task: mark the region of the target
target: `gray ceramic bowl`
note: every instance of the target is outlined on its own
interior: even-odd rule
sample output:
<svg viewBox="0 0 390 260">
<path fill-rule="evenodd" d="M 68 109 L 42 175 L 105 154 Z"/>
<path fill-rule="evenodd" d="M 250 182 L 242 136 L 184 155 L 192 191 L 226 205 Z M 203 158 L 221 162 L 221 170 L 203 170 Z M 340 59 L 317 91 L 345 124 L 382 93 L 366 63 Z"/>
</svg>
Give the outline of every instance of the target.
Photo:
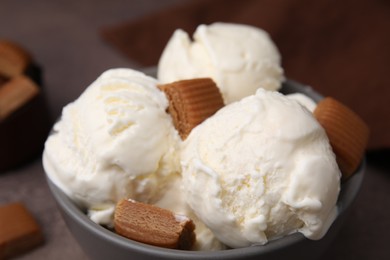
<svg viewBox="0 0 390 260">
<path fill-rule="evenodd" d="M 321 240 L 315 241 L 307 239 L 299 233 L 293 234 L 277 240 L 272 241 L 263 246 L 257 246 L 219 251 L 201 252 L 166 249 L 140 243 L 120 236 L 91 221 L 82 210 L 75 204 L 57 187 L 48 178 L 48 183 L 64 219 L 68 227 L 87 255 L 94 259 L 113 259 L 117 260 L 126 259 L 195 259 L 260 259 L 264 260 L 277 259 L 317 259 L 324 251 L 337 234 L 345 219 L 348 211 L 360 188 L 364 173 L 365 163 L 363 161 L 358 170 L 352 177 L 342 184 L 341 191 L 337 205 L 339 213 L 335 221 L 327 233 Z M 303 93 L 318 101 L 322 97 L 309 87 L 304 86 L 298 83 L 291 81 L 287 81 L 283 86 L 282 93 Z"/>
</svg>

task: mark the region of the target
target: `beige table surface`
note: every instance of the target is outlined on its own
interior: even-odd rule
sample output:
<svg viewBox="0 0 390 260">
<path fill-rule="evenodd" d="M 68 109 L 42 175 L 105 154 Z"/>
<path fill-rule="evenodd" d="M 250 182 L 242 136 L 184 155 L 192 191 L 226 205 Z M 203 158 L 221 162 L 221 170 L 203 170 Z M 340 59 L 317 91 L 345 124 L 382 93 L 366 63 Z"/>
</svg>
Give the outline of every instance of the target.
<svg viewBox="0 0 390 260">
<path fill-rule="evenodd" d="M 155 11 L 182 3 L 180 0 L 159 1 L 145 0 L 119 1 L 97 1 L 87 0 L 53 1 L 45 0 L 28 1 L 0 0 L 0 38 L 17 41 L 27 47 L 44 70 L 44 82 L 52 118 L 58 117 L 63 106 L 78 97 L 83 90 L 104 70 L 114 67 L 125 67 L 140 68 L 137 64 L 127 59 L 103 42 L 99 34 L 99 28 L 127 20 L 136 19 Z M 339 236 L 322 259 L 390 259 L 390 250 L 387 234 L 390 230 L 390 175 L 387 169 L 378 167 L 369 161 L 365 178 L 361 191 L 351 212 L 348 221 L 340 232 Z M 18 258 L 21 259 L 87 259 L 83 252 L 66 227 L 47 186 L 40 157 L 21 167 L 0 174 L 0 205 L 16 201 L 22 201 L 34 215 L 43 229 L 46 241 L 44 245 L 29 253 Z"/>
</svg>

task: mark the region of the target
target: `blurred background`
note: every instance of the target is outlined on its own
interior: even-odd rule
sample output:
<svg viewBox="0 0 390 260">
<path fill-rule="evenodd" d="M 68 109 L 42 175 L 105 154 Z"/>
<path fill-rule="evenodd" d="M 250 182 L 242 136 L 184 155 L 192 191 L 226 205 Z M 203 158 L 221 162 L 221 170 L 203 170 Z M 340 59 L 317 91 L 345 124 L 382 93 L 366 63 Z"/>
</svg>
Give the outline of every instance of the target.
<svg viewBox="0 0 390 260">
<path fill-rule="evenodd" d="M 220 21 L 255 25 L 268 31 L 281 52 L 283 65 L 287 77 L 311 86 L 322 94 L 335 97 L 355 110 L 371 126 L 367 171 L 363 186 L 348 221 L 323 259 L 390 259 L 390 252 L 385 231 L 390 230 L 390 210 L 387 206 L 390 193 L 389 185 L 390 133 L 389 107 L 390 33 L 390 2 L 385 0 L 330 1 L 288 0 L 198 0 L 94 0 L 33 0 L 0 0 L 0 38 L 16 42 L 28 50 L 42 70 L 43 87 L 51 122 L 59 117 L 63 106 L 77 98 L 87 86 L 105 70 L 115 67 L 127 67 L 139 69 L 156 65 L 165 44 L 176 28 L 182 28 L 192 34 L 198 24 Z M 0 173 L 0 205 L 21 200 L 34 215 L 44 230 L 46 244 L 19 258 L 24 259 L 87 259 L 65 226 L 46 185 L 39 151 L 36 156 L 18 166 Z M 26 125 L 26 135 L 30 134 Z"/>
</svg>

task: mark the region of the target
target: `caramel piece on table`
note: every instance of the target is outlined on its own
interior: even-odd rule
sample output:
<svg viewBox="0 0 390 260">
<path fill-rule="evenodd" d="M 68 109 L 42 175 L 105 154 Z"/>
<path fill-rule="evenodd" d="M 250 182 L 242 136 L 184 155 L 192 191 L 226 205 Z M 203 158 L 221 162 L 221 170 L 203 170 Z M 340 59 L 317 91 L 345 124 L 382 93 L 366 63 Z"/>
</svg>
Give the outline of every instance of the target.
<svg viewBox="0 0 390 260">
<path fill-rule="evenodd" d="M 12 113 L 24 105 L 39 93 L 39 87 L 31 80 L 27 76 L 19 75 L 9 80 L 3 84 L 0 88 L 0 122 L 10 115 Z"/>
<path fill-rule="evenodd" d="M 361 118 L 349 108 L 343 104 L 332 98 L 328 97 L 319 102 L 314 112 L 314 115 L 319 122 L 324 128 L 328 136 L 329 140 L 337 159 L 337 161 L 344 178 L 351 176 L 357 169 L 363 158 L 364 152 L 365 151 L 369 136 L 369 128 Z"/>
<path fill-rule="evenodd" d="M 32 60 L 30 54 L 23 49 L 23 48 L 16 44 L 9 41 L 0 40 L 0 74 L 8 78 L 11 78 L 24 73 L 27 68 L 30 64 Z"/>
<path fill-rule="evenodd" d="M 4 206 L 0 206 L 0 259 L 6 259 L 23 253 L 34 248 L 43 243 L 44 239 L 41 230 L 35 220 L 24 206 L 20 203 L 12 203 Z"/>
<path fill-rule="evenodd" d="M 175 126 L 183 140 L 188 136 L 192 129 L 209 117 L 224 106 L 222 96 L 218 88 L 213 80 L 209 78 L 198 78 L 196 79 L 182 80 L 167 84 L 161 85 L 158 87 L 163 91 L 164 91 L 169 101 L 169 106 L 168 111 L 172 117 Z"/>
<path fill-rule="evenodd" d="M 182 249 L 184 250 L 191 249 L 196 239 L 194 231 L 195 227 L 194 222 L 185 216 L 177 215 L 170 211 L 159 207 L 130 200 L 122 200 L 117 203 L 114 218 L 114 223 L 115 231 L 119 234 L 130 239 L 147 244 L 174 249 Z"/>
</svg>

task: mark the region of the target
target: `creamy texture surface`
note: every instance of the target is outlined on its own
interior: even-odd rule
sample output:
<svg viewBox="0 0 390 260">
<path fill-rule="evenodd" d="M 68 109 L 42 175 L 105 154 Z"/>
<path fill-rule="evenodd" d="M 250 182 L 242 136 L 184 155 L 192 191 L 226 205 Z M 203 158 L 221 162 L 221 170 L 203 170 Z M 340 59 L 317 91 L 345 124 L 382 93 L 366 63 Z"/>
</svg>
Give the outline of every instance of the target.
<svg viewBox="0 0 390 260">
<path fill-rule="evenodd" d="M 116 202 L 124 198 L 152 204 L 192 218 L 195 224 L 197 240 L 194 250 L 219 250 L 226 247 L 218 241 L 213 234 L 195 215 L 187 204 L 184 195 L 180 172 L 179 155 L 181 140 L 173 125 L 171 117 L 166 113 L 168 102 L 163 92 L 158 89 L 156 80 L 141 73 L 130 69 L 113 69 L 104 73 L 84 91 L 78 99 L 64 108 L 61 118 L 55 125 L 53 131 L 46 142 L 43 157 L 43 164 L 48 177 L 74 201 L 87 210 L 89 217 L 96 223 L 112 226 Z"/>
<path fill-rule="evenodd" d="M 162 53 L 158 66 L 158 79 L 163 83 L 167 83 L 183 79 L 187 79 L 199 77 L 210 77 L 217 83 L 226 104 L 239 100 L 244 97 L 255 93 L 258 88 L 262 88 L 270 90 L 278 90 L 284 78 L 279 51 L 266 32 L 258 28 L 241 24 L 216 23 L 209 25 L 199 25 L 195 32 L 192 41 L 187 33 L 180 29 L 176 30 Z"/>
<path fill-rule="evenodd" d="M 224 107 L 213 116 L 194 129 L 184 143 L 181 160 L 183 180 L 187 195 L 187 201 L 196 214 L 214 233 L 219 240 L 231 247 L 241 247 L 257 244 L 264 244 L 268 241 L 297 231 L 312 239 L 319 239 L 324 235 L 337 214 L 336 203 L 340 187 L 340 172 L 325 132 L 309 111 L 297 102 L 275 92 L 259 89 L 256 94 Z"/>
<path fill-rule="evenodd" d="M 186 141 L 182 142 L 167 112 L 168 101 L 163 93 L 157 87 L 157 80 L 131 69 L 112 69 L 104 73 L 84 91 L 78 99 L 64 107 L 62 115 L 45 144 L 43 163 L 47 176 L 74 201 L 87 210 L 87 214 L 96 223 L 111 226 L 116 202 L 124 198 L 152 204 L 171 210 L 176 214 L 190 217 L 195 223 L 197 240 L 194 250 L 220 250 L 226 247 L 241 247 L 258 244 L 264 244 L 268 241 L 298 231 L 312 239 L 319 239 L 324 235 L 336 215 L 336 202 L 338 197 L 340 173 L 328 140 L 324 131 L 310 112 L 315 108 L 315 103 L 308 97 L 296 94 L 285 96 L 277 92 L 260 89 L 255 94 L 226 106 L 193 130 Z"/>
<path fill-rule="evenodd" d="M 98 223 L 110 225 L 115 204 L 119 199 L 128 198 L 143 202 L 152 203 L 160 198 L 166 184 L 179 169 L 178 153 L 179 137 L 166 110 L 168 102 L 164 94 L 156 88 L 156 80 L 139 72 L 128 69 L 113 69 L 104 73 L 84 91 L 78 99 L 64 108 L 61 118 L 55 125 L 52 133 L 46 142 L 43 157 L 43 162 L 45 170 L 50 179 L 75 201 L 87 209 L 91 219 Z"/>
<path fill-rule="evenodd" d="M 177 175 L 176 178 L 172 179 L 167 186 L 166 190 L 162 196 L 154 205 L 158 206 L 162 208 L 168 209 L 178 214 L 184 215 L 190 217 L 193 221 L 195 225 L 196 241 L 193 250 L 207 251 L 214 250 L 221 250 L 227 247 L 217 239 L 212 232 L 194 213 L 187 203 L 185 193 L 186 187 L 183 186 L 181 175 Z"/>
</svg>

